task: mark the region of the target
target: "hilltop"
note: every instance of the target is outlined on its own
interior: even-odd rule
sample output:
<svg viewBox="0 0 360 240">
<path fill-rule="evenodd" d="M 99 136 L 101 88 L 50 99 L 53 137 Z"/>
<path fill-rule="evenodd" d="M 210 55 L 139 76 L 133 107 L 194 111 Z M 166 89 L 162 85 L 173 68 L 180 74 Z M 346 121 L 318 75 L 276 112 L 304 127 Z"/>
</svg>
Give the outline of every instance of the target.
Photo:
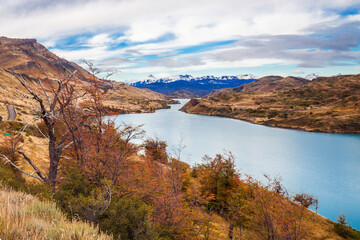
<svg viewBox="0 0 360 240">
<path fill-rule="evenodd" d="M 210 97 L 220 94 L 234 92 L 259 92 L 276 91 L 290 89 L 296 87 L 302 86 L 308 84 L 310 81 L 306 79 L 297 77 L 291 77 L 291 76 L 284 78 L 280 76 L 266 76 L 268 77 L 263 77 L 253 82 L 239 86 L 239 87 L 216 90 L 215 90 L 208 95 Z"/>
<path fill-rule="evenodd" d="M 210 76 L 194 77 L 190 75 L 179 75 L 162 78 L 157 78 L 150 74 L 145 80 L 137 82 L 132 83 L 129 85 L 141 88 L 145 88 L 150 89 L 157 92 L 171 96 L 178 91 L 185 91 L 189 92 L 194 95 L 203 96 L 208 94 L 212 91 L 216 89 L 220 89 L 227 88 L 236 87 L 246 83 L 250 83 L 258 78 L 253 75 L 249 74 L 244 75 L 230 76 L 220 76 L 222 77 Z"/>
<path fill-rule="evenodd" d="M 168 97 L 182 99 L 187 99 L 200 97 L 198 95 L 194 94 L 191 92 L 184 90 L 179 90 L 177 91 L 176 91 L 172 93 L 167 95 Z"/>
<path fill-rule="evenodd" d="M 46 80 L 57 79 L 62 72 L 76 72 L 73 78 L 77 83 L 78 86 L 85 86 L 89 84 L 89 79 L 94 77 L 93 75 L 78 65 L 61 58 L 52 53 L 34 39 L 16 39 L 0 37 L 0 104 L 0 114 L 5 119 L 7 115 L 4 104 L 8 104 L 15 105 L 18 113 L 21 119 L 27 119 L 29 115 L 34 114 L 34 103 L 31 99 L 26 99 L 27 92 L 24 88 L 11 72 L 23 75 L 28 83 L 35 89 L 41 89 L 37 83 L 38 79 Z M 146 89 L 141 89 L 127 85 L 121 82 L 98 79 L 101 83 L 101 87 L 106 91 L 104 102 L 106 106 L 120 113 L 141 112 L 152 112 L 156 109 L 167 107 L 171 100 L 163 95 Z"/>
<path fill-rule="evenodd" d="M 311 81 L 304 79 L 292 77 L 285 78 L 274 76 L 266 77 L 262 78 L 255 82 L 243 85 L 239 87 L 211 93 L 208 98 L 197 99 L 193 99 L 184 106 L 181 110 L 190 113 L 229 117 L 249 121 L 254 123 L 276 127 L 299 129 L 307 131 L 342 133 L 360 133 L 360 75 L 343 75 L 331 77 L 319 77 Z"/>
</svg>

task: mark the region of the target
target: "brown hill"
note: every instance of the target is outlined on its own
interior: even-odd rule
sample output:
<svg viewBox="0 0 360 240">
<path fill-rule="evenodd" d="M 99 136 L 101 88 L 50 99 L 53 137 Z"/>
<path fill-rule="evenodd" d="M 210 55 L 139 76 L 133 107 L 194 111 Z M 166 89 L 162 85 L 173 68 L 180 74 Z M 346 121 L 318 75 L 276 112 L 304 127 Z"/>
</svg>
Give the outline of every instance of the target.
<svg viewBox="0 0 360 240">
<path fill-rule="evenodd" d="M 76 79 L 85 81 L 90 75 L 89 73 L 76 64 L 60 58 L 48 50 L 34 39 L 15 39 L 3 37 L 0 37 L 0 68 L 9 70 L 29 76 L 31 78 L 36 79 L 57 78 L 60 70 L 61 72 L 64 68 L 72 71 L 77 70 L 77 74 L 73 77 Z"/>
<path fill-rule="evenodd" d="M 167 96 L 171 98 L 186 99 L 195 98 L 199 97 L 199 96 L 191 92 L 184 90 L 180 90 L 176 91 L 172 93 L 167 95 Z"/>
<path fill-rule="evenodd" d="M 300 129 L 308 131 L 334 132 L 345 133 L 360 133 L 360 75 L 345 75 L 333 77 L 320 77 L 315 80 L 307 82 L 291 77 L 293 79 L 286 78 L 282 79 L 274 77 L 272 82 L 276 81 L 280 83 L 281 87 L 268 84 L 267 87 L 271 86 L 270 90 L 262 86 L 256 86 L 256 82 L 250 87 L 246 86 L 237 92 L 233 91 L 220 94 L 199 100 L 193 99 L 182 108 L 182 111 L 199 114 L 222 116 L 246 120 L 258 124 L 280 127 Z M 296 87 L 289 87 L 288 82 L 301 85 Z M 300 82 L 304 82 L 302 86 Z"/>
<path fill-rule="evenodd" d="M 13 39 L 4 37 L 0 37 L 0 104 L 0 116 L 6 118 L 5 103 L 9 103 L 15 105 L 21 118 L 27 118 L 34 110 L 34 105 L 33 101 L 26 99 L 27 92 L 13 75 L 8 72 L 8 70 L 17 73 L 23 74 L 30 83 L 33 88 L 41 87 L 36 83 L 38 79 L 57 79 L 59 76 L 59 72 L 65 71 L 72 72 L 77 71 L 73 79 L 84 85 L 88 84 L 88 79 L 92 77 L 90 73 L 76 64 L 60 58 L 48 50 L 34 39 Z M 164 108 L 172 101 L 163 95 L 149 90 L 135 88 L 120 82 L 100 80 L 102 82 L 101 87 L 105 89 L 107 93 L 104 97 L 107 106 L 120 112 L 150 112 L 160 108 Z"/>
<path fill-rule="evenodd" d="M 223 89 L 215 90 L 208 95 L 208 97 L 212 97 L 220 94 L 232 92 L 259 92 L 276 91 L 280 91 L 290 89 L 296 87 L 302 86 L 307 84 L 311 81 L 302 78 L 289 76 L 284 78 L 280 76 L 266 76 L 268 77 L 263 77 L 253 82 L 239 86 L 239 87 Z"/>
</svg>

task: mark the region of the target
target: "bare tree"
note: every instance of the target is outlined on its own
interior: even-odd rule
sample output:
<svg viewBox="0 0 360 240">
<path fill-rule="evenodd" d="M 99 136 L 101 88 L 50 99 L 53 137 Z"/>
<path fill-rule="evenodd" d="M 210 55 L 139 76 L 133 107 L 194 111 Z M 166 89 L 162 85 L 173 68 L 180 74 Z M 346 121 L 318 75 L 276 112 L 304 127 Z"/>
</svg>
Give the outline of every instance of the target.
<svg viewBox="0 0 360 240">
<path fill-rule="evenodd" d="M 28 86 L 28 78 L 26 75 L 7 70 L 10 73 L 20 82 L 30 95 L 30 98 L 34 99 L 38 104 L 40 108 L 40 112 L 39 117 L 34 120 L 35 125 L 37 126 L 35 122 L 41 119 L 45 124 L 46 128 L 46 132 L 43 132 L 39 129 L 42 135 L 48 140 L 49 160 L 49 166 L 47 174 L 44 174 L 24 152 L 20 151 L 19 152 L 35 171 L 37 177 L 33 174 L 25 173 L 22 169 L 21 171 L 27 175 L 40 180 L 45 183 L 50 184 L 54 193 L 57 180 L 57 175 L 61 158 L 64 158 L 63 154 L 64 150 L 71 146 L 75 142 L 71 141 L 66 141 L 69 139 L 69 135 L 77 129 L 77 126 L 72 126 L 60 134 L 56 130 L 56 125 L 65 123 L 64 118 L 66 109 L 72 106 L 77 98 L 81 98 L 84 94 L 77 95 L 73 79 L 76 73 L 76 70 L 72 72 L 65 68 L 61 72 L 55 66 L 51 66 L 59 73 L 59 77 L 55 79 L 51 79 L 47 76 L 46 72 L 36 60 L 37 65 L 48 78 L 45 80 L 38 78 L 37 81 L 40 86 L 41 91 L 37 91 Z M 9 159 L 4 159 L 9 162 Z M 28 123 L 24 128 L 29 125 Z M 15 165 L 13 162 L 11 165 Z M 16 168 L 20 170 L 18 166 Z"/>
</svg>

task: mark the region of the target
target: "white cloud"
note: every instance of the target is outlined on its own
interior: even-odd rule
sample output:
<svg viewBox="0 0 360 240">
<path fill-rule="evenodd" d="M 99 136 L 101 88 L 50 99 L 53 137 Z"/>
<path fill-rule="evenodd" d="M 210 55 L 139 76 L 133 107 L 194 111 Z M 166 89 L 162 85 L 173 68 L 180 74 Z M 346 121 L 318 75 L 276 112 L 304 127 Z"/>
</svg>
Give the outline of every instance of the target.
<svg viewBox="0 0 360 240">
<path fill-rule="evenodd" d="M 300 74 L 304 74 L 304 72 L 300 70 L 296 70 L 291 73 Z"/>
<path fill-rule="evenodd" d="M 87 46 L 94 47 L 100 47 L 107 46 L 108 44 L 113 42 L 113 41 L 109 36 L 108 34 L 98 34 L 89 39 L 87 43 Z"/>
<path fill-rule="evenodd" d="M 238 61 L 229 62 L 210 60 L 206 61 L 204 64 L 200 65 L 187 66 L 170 68 L 163 66 L 144 67 L 134 68 L 122 68 L 120 72 L 129 73 L 145 73 L 143 72 L 152 73 L 157 73 L 157 74 L 168 71 L 175 72 L 183 72 L 196 71 L 210 69 L 225 69 L 229 68 L 250 67 L 255 67 L 262 66 L 268 64 L 284 64 L 287 63 L 279 59 L 266 59 L 263 58 L 259 59 L 254 59 Z"/>
<path fill-rule="evenodd" d="M 70 61 L 78 61 L 82 59 L 91 60 L 101 60 L 107 57 L 112 57 L 113 53 L 107 51 L 107 47 L 105 46 L 101 46 L 103 47 L 96 47 L 88 49 L 74 50 L 67 50 L 55 49 L 51 51 L 55 53 L 55 54 L 62 58 L 64 58 Z"/>
<path fill-rule="evenodd" d="M 347 17 L 347 19 L 349 22 L 356 21 L 360 21 L 360 14 L 355 14 L 357 15 L 351 15 Z"/>
<path fill-rule="evenodd" d="M 233 40 L 238 40 L 249 36 L 278 35 L 299 35 L 311 33 L 312 27 L 322 24 L 331 26 L 340 25 L 344 22 L 360 20 L 359 14 L 347 17 L 340 17 L 333 9 L 339 10 L 348 8 L 355 4 L 359 4 L 359 0 L 304 0 L 300 1 L 278 0 L 259 0 L 255 1 L 243 0 L 150 0 L 87 0 L 69 0 L 59 1 L 55 3 L 44 0 L 8 0 L 2 2 L 0 6 L 0 33 L 8 37 L 31 38 L 37 38 L 48 47 L 55 47 L 58 39 L 81 34 L 88 34 L 93 37 L 84 40 L 83 45 L 91 48 L 74 50 L 54 49 L 55 54 L 73 61 L 84 59 L 102 61 L 108 59 L 115 59 L 123 56 L 130 57 L 129 61 L 115 61 L 109 65 L 113 68 L 118 68 L 130 72 L 155 72 L 163 74 L 173 71 L 186 71 L 213 68 L 247 67 L 260 66 L 267 64 L 299 64 L 299 59 L 274 58 L 267 56 L 227 60 L 216 59 L 214 55 L 221 53 L 222 47 L 202 53 L 190 54 L 177 52 L 183 48 L 199 45 L 210 42 Z M 146 66 L 146 60 L 142 59 L 142 55 L 155 55 L 162 56 L 177 55 L 179 61 L 185 58 L 197 56 L 204 64 L 174 67 L 156 66 Z M 121 43 L 131 43 L 131 46 L 113 50 L 109 50 L 109 45 Z M 173 38 L 163 42 L 150 43 L 146 41 L 155 40 L 170 34 Z M 237 50 L 242 47 L 228 45 L 226 50 Z"/>
<path fill-rule="evenodd" d="M 172 75 L 170 73 L 164 72 L 159 72 L 161 73 L 157 73 L 156 76 L 158 78 L 164 78 L 169 77 Z"/>
<path fill-rule="evenodd" d="M 312 1 L 293 1 L 281 0 L 267 1 L 263 0 L 250 2 L 246 0 L 225 0 L 221 1 L 209 0 L 199 0 L 195 1 L 189 0 L 178 1 L 174 0 L 154 0 L 150 1 L 144 0 L 127 0 L 121 1 L 109 0 L 107 1 L 72 1 L 66 1 L 66 4 L 49 5 L 29 11 L 24 14 L 19 14 L 11 1 L 7 1 L 0 10 L 0 28 L 3 35 L 18 37 L 33 37 L 45 39 L 83 32 L 88 32 L 121 28 L 126 29 L 126 39 L 139 42 L 156 38 L 167 32 L 172 32 L 185 43 L 193 43 L 219 39 L 226 39 L 240 35 L 255 34 L 279 33 L 287 34 L 298 32 L 312 24 L 318 23 L 329 19 L 321 10 L 327 2 L 326 6 L 339 5 L 336 1 L 320 1 L 320 3 L 312 3 Z M 346 1 L 342 5 L 350 5 L 352 1 Z M 7 11 L 8 7 L 14 11 Z M 18 2 L 19 7 L 22 5 Z"/>
<path fill-rule="evenodd" d="M 286 77 L 290 75 L 286 72 L 279 71 L 274 71 L 271 75 L 281 76 L 282 77 Z"/>
<path fill-rule="evenodd" d="M 136 22 L 131 24 L 131 28 L 127 31 L 125 33 L 127 41 L 128 40 L 134 42 L 142 42 L 152 40 L 154 40 L 164 35 L 169 32 L 171 28 L 169 27 L 167 23 L 159 21 L 153 20 L 149 20 L 151 21 L 146 21 Z"/>
</svg>

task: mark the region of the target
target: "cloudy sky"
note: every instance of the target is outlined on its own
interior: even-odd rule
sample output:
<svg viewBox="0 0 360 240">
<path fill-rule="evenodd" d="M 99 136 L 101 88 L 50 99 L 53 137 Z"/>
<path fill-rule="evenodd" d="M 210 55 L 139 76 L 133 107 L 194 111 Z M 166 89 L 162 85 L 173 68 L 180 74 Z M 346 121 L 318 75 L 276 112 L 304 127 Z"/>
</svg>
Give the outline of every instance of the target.
<svg viewBox="0 0 360 240">
<path fill-rule="evenodd" d="M 0 0 L 0 35 L 19 38 L 35 38 L 59 56 L 78 63 L 83 59 L 90 60 L 104 72 L 117 72 L 113 78 L 127 82 L 141 80 L 150 74 L 160 77 L 178 74 L 190 74 L 194 76 L 213 75 L 218 76 L 250 73 L 258 76 L 271 75 L 287 75 L 304 76 L 309 73 L 316 73 L 324 76 L 360 73 L 360 0 L 101 0 Z"/>
</svg>

